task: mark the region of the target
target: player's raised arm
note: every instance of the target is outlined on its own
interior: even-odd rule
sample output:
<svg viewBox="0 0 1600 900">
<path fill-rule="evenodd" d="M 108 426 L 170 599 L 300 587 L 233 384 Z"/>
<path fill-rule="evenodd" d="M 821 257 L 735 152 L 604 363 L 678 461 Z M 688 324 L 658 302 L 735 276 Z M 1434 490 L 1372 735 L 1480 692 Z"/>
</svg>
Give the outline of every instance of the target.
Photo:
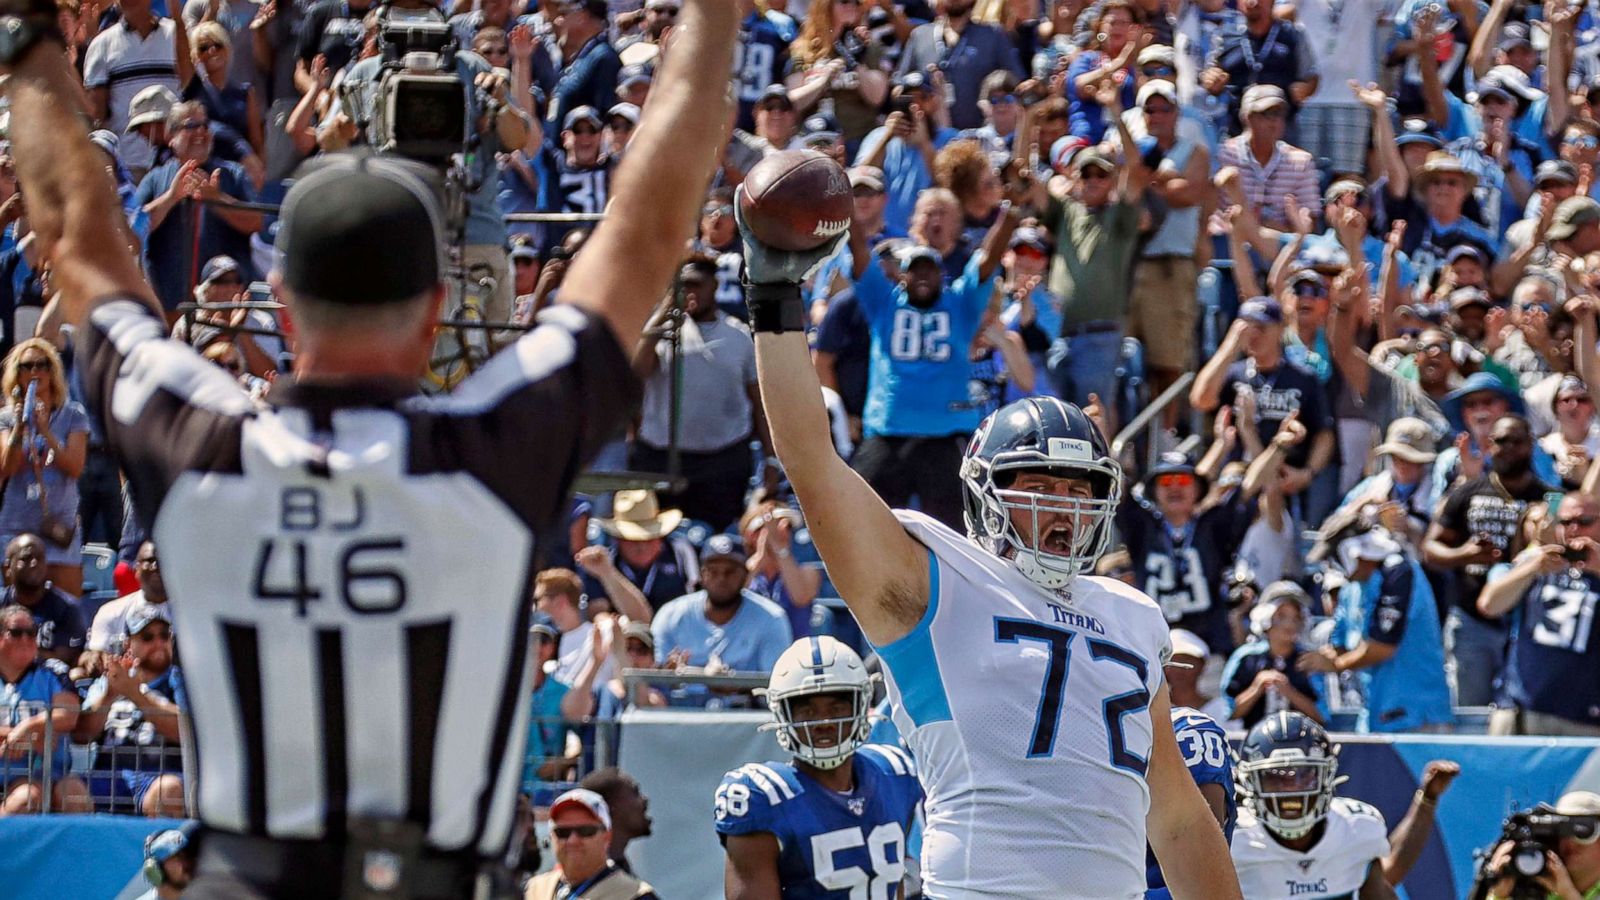
<svg viewBox="0 0 1600 900">
<path fill-rule="evenodd" d="M 1150 709 L 1154 739 L 1148 776 L 1152 803 L 1147 819 L 1148 838 L 1175 897 L 1187 900 L 1236 900 L 1242 896 L 1231 860 L 1230 851 L 1215 817 L 1189 772 L 1174 736 L 1168 688 L 1164 683 Z"/>
<path fill-rule="evenodd" d="M 155 301 L 133 252 L 135 244 L 106 166 L 104 152 L 89 140 L 85 123 L 76 114 L 81 89 L 68 63 L 56 25 L 56 7 L 46 0 L 6 0 L 0 4 L 1 27 L 19 26 L 11 41 L 0 47 L 0 66 L 10 66 L 6 92 L 10 100 L 12 149 L 20 184 L 27 190 L 29 219 L 42 256 L 52 262 L 53 283 L 60 292 L 64 319 L 80 327 L 95 302 L 132 296 L 154 306 Z"/>
<path fill-rule="evenodd" d="M 797 253 L 777 251 L 756 241 L 740 211 L 736 210 L 745 244 L 746 290 L 756 342 L 759 385 L 776 453 L 804 511 L 811 534 L 834 583 L 868 638 L 880 647 L 910 633 L 928 606 L 928 552 L 908 534 L 881 498 L 836 454 L 819 382 L 811 362 L 805 328 L 805 310 L 798 284 L 844 240 L 843 236 L 813 251 Z"/>
<path fill-rule="evenodd" d="M 563 285 L 563 295 L 606 318 L 624 347 L 633 347 L 650 312 L 668 288 L 695 231 L 701 206 L 731 121 L 729 85 L 739 12 L 732 0 L 688 0 L 683 4 L 642 118 L 619 169 L 605 219 L 575 259 Z"/>
</svg>

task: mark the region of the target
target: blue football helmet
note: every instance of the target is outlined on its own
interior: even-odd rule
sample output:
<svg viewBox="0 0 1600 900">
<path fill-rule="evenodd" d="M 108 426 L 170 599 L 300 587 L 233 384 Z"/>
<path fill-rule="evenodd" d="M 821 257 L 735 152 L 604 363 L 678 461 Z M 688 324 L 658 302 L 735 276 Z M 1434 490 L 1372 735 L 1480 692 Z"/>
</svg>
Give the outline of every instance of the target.
<svg viewBox="0 0 1600 900">
<path fill-rule="evenodd" d="M 1268 715 L 1247 734 L 1239 747 L 1236 774 L 1243 802 L 1270 831 L 1283 838 L 1296 839 L 1308 833 L 1326 816 L 1337 785 L 1343 780 L 1337 776 L 1339 747 L 1334 745 L 1324 729 L 1313 720 L 1299 712 L 1281 711 Z"/>
<path fill-rule="evenodd" d="M 965 508 L 964 517 L 968 536 L 991 552 L 1013 561 L 1027 578 L 1049 591 L 1065 593 L 1077 575 L 1091 568 L 1110 543 L 1115 512 L 1122 494 L 1122 474 L 1098 428 L 1078 406 L 1051 397 L 1031 397 L 1012 402 L 989 416 L 979 427 L 968 446 L 961 467 Z M 1040 472 L 1087 482 L 1092 490 L 1089 497 L 1073 497 L 1011 489 L 1021 471 Z M 1040 513 L 1057 515 L 1040 534 Z M 1013 512 L 1022 512 L 1027 533 L 1019 528 Z"/>
</svg>

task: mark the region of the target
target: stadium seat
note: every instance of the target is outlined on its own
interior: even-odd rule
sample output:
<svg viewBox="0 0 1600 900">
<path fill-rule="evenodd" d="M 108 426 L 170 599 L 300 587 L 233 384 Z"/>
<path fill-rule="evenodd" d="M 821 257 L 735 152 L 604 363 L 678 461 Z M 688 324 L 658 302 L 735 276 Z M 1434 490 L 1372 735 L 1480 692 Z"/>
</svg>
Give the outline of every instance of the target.
<svg viewBox="0 0 1600 900">
<path fill-rule="evenodd" d="M 85 595 L 102 591 L 111 591 L 114 597 L 116 588 L 114 576 L 117 561 L 115 549 L 103 544 L 87 543 L 82 546 L 83 574 L 83 588 Z"/>
</svg>

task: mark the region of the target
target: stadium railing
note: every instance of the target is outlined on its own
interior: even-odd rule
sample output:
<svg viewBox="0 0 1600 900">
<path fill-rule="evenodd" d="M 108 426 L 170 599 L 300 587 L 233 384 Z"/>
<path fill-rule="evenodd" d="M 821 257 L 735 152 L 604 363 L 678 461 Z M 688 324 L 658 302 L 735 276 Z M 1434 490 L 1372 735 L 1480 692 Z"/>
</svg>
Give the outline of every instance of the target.
<svg viewBox="0 0 1600 900">
<path fill-rule="evenodd" d="M 66 778 L 78 778 L 85 784 L 94 813 L 140 814 L 136 803 L 143 797 L 142 782 L 167 773 L 181 776 L 186 793 L 182 801 L 185 814 L 192 808 L 193 765 L 189 754 L 183 751 L 187 741 L 169 742 L 152 733 L 152 720 L 163 714 L 144 714 L 143 723 L 129 733 L 129 741 L 111 744 L 98 740 L 79 742 L 56 731 L 52 717 L 45 718 L 41 752 L 28 748 L 0 762 L 0 768 L 12 783 L 25 777 L 39 786 L 41 795 L 39 813 L 59 812 L 55 788 Z M 180 733 L 188 736 L 187 718 L 179 717 Z M 57 749 L 63 736 L 66 740 L 64 754 Z M 137 743 L 142 734 L 149 743 Z M 28 717 L 45 708 L 39 705 Z M 64 708 L 52 705 L 52 711 Z"/>
</svg>

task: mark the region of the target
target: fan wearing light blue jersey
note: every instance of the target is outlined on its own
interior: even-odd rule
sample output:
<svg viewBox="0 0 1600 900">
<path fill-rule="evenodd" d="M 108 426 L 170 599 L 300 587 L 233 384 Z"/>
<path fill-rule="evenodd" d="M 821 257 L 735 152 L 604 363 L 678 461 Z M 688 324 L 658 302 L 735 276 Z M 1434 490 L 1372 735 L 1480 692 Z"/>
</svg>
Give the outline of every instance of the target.
<svg viewBox="0 0 1600 900">
<path fill-rule="evenodd" d="M 922 795 L 911 757 L 898 747 L 865 743 L 870 731 L 872 682 L 858 654 L 830 636 L 799 639 L 779 658 L 766 691 L 780 745 L 793 754 L 793 762 L 750 763 L 726 774 L 715 795 L 715 827 L 726 848 L 725 896 L 730 900 L 897 900 L 908 869 L 905 840 Z"/>
<path fill-rule="evenodd" d="M 1186 765 L 1227 838 L 1231 839 L 1236 820 L 1235 781 L 1226 734 L 1211 716 L 1190 707 L 1174 707 L 1171 714 L 1177 740 Z M 1148 889 L 1144 900 L 1170 900 L 1171 895 L 1153 852 L 1147 852 L 1146 860 Z"/>
<path fill-rule="evenodd" d="M 834 451 L 805 336 L 805 309 L 797 286 L 832 250 L 785 253 L 760 245 L 740 223 L 745 236 L 749 302 L 763 399 L 779 456 L 834 584 L 882 659 L 896 725 L 916 762 L 926 799 L 921 867 L 925 895 L 942 900 L 974 898 L 1120 900 L 1143 895 L 1147 836 L 1176 894 L 1189 900 L 1241 897 L 1218 823 L 1185 766 L 1174 733 L 1162 667 L 1170 652 L 1167 623 L 1156 603 L 1122 582 L 1086 575 L 1108 544 L 1123 478 L 1099 431 L 1080 408 L 1052 398 L 1029 397 L 1002 408 L 980 424 L 953 474 L 962 483 L 965 535 L 921 513 L 891 509 Z"/>
</svg>

